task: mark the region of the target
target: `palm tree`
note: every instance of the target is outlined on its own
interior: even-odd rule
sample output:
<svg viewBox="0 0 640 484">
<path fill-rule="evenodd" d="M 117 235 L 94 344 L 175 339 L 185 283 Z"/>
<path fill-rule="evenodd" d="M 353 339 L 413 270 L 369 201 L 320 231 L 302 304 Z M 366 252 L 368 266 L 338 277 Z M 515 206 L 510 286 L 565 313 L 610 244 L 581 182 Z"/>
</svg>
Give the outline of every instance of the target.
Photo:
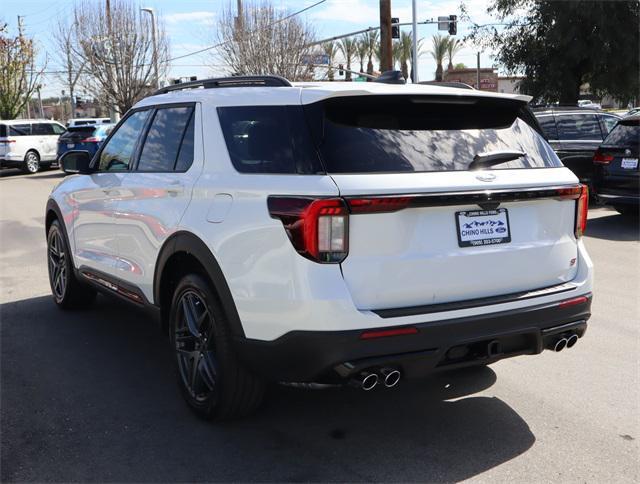
<svg viewBox="0 0 640 484">
<path fill-rule="evenodd" d="M 451 70 L 454 69 L 453 59 L 456 53 L 457 53 L 463 48 L 462 41 L 459 39 L 449 38 L 449 41 L 447 47 L 448 66 L 447 70 Z"/>
<path fill-rule="evenodd" d="M 333 66 L 334 59 L 337 52 L 337 47 L 335 41 L 329 41 L 322 44 L 323 51 L 328 57 L 328 67 L 327 76 L 330 82 L 334 80 L 334 74 L 332 64 Z"/>
<path fill-rule="evenodd" d="M 373 61 L 373 57 L 377 54 L 379 41 L 379 33 L 376 29 L 363 34 L 363 39 L 366 39 L 368 61 L 367 66 L 367 70 L 366 72 L 370 75 L 372 75 L 374 70 Z"/>
<path fill-rule="evenodd" d="M 437 34 L 432 37 L 432 43 L 433 47 L 430 53 L 436 62 L 437 63 L 437 67 L 435 75 L 435 80 L 441 82 L 443 79 L 443 61 L 446 55 L 449 41 L 448 37 L 446 37 L 440 34 Z"/>
<path fill-rule="evenodd" d="M 357 41 L 357 54 L 360 64 L 360 73 L 366 72 L 364 70 L 364 63 L 368 53 L 368 43 L 366 38 L 363 34 Z"/>
<path fill-rule="evenodd" d="M 355 39 L 350 37 L 342 38 L 338 46 L 338 47 L 342 53 L 345 58 L 346 64 L 346 68 L 345 81 L 351 81 L 351 61 L 355 56 L 357 52 L 357 43 Z"/>
<path fill-rule="evenodd" d="M 409 71 L 408 64 L 412 57 L 412 35 L 408 33 L 403 31 L 399 42 L 399 57 L 400 65 L 403 77 L 407 80 L 409 79 Z"/>
<path fill-rule="evenodd" d="M 400 41 L 396 40 L 397 41 L 393 41 L 392 48 L 392 69 L 395 70 L 396 68 L 396 62 L 401 63 L 401 52 L 402 46 Z"/>
</svg>

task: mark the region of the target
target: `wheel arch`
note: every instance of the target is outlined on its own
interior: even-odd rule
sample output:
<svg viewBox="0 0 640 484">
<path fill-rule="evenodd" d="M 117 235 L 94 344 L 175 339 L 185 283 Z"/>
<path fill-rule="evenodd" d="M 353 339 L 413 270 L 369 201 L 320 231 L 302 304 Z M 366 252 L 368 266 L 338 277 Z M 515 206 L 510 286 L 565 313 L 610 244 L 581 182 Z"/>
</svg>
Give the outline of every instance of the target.
<svg viewBox="0 0 640 484">
<path fill-rule="evenodd" d="M 218 262 L 206 244 L 200 238 L 189 232 L 181 231 L 172 235 L 163 245 L 158 256 L 154 273 L 153 292 L 153 304 L 160 308 L 163 327 L 168 323 L 168 304 L 163 304 L 163 300 L 166 301 L 171 288 L 178 282 L 172 275 L 177 273 L 179 277 L 189 272 L 197 272 L 206 277 L 211 284 L 214 291 L 218 297 L 219 301 L 229 323 L 229 329 L 235 337 L 244 337 L 244 331 L 231 292 Z"/>
</svg>

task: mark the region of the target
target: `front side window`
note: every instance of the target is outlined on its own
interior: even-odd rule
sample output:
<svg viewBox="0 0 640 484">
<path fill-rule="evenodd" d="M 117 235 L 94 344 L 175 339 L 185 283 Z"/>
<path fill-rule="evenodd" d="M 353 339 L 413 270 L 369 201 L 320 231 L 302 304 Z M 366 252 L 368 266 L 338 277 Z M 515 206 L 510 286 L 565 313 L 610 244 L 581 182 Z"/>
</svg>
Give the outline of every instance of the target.
<svg viewBox="0 0 640 484">
<path fill-rule="evenodd" d="M 604 115 L 606 116 L 600 116 L 602 123 L 605 135 L 606 136 L 614 127 L 617 123 L 619 119 L 613 116 L 608 116 Z"/>
<path fill-rule="evenodd" d="M 152 121 L 141 152 L 137 170 L 149 172 L 168 172 L 174 170 L 187 128 L 193 113 L 193 107 L 178 107 L 162 108 L 157 110 Z M 190 134 L 191 140 L 187 140 L 193 147 L 193 129 Z M 193 149 L 191 149 L 191 162 L 193 158 Z"/>
<path fill-rule="evenodd" d="M 556 121 L 559 135 L 561 140 L 573 141 L 582 140 L 602 140 L 602 135 L 596 115 L 592 114 L 573 114 L 569 115 L 560 115 L 556 116 Z"/>
<path fill-rule="evenodd" d="M 149 115 L 149 110 L 135 112 L 128 117 L 112 136 L 101 152 L 98 167 L 99 171 L 127 171 L 133 158 L 137 141 L 142 130 Z"/>
</svg>

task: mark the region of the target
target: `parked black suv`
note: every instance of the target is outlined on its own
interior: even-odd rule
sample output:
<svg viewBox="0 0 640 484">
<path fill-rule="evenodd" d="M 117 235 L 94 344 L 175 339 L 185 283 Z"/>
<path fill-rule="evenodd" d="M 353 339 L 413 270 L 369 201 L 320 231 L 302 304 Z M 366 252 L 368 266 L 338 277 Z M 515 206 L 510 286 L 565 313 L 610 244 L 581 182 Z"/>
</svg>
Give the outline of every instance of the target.
<svg viewBox="0 0 640 484">
<path fill-rule="evenodd" d="M 593 169 L 592 159 L 595 151 L 620 118 L 616 115 L 595 109 L 572 107 L 553 106 L 555 107 L 535 108 L 534 113 L 547 139 L 565 166 L 572 170 L 581 181 L 592 187 Z"/>
<path fill-rule="evenodd" d="M 640 202 L 640 170 L 639 166 L 640 124 L 640 115 L 633 115 L 619 121 L 595 153 L 593 158 L 594 170 L 594 193 L 600 201 L 611 205 L 619 212 L 628 215 L 637 215 Z"/>
</svg>

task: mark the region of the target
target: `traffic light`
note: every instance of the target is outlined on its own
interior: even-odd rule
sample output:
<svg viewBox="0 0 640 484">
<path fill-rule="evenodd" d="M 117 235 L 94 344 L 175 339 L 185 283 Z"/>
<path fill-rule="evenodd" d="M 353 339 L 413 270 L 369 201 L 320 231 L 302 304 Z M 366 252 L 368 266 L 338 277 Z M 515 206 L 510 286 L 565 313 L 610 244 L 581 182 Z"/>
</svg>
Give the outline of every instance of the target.
<svg viewBox="0 0 640 484">
<path fill-rule="evenodd" d="M 449 18 L 449 27 L 448 31 L 450 35 L 456 35 L 457 33 L 457 16 L 455 15 L 450 15 Z"/>
<path fill-rule="evenodd" d="M 392 25 L 394 24 L 398 24 L 399 22 L 399 18 L 392 18 L 391 20 L 392 26 L 392 30 L 391 28 L 392 36 L 391 34 L 392 39 L 399 39 L 400 37 L 400 29 L 399 25 Z"/>
<path fill-rule="evenodd" d="M 339 70 L 339 75 L 344 75 L 343 64 L 339 64 L 338 66 Z"/>
</svg>

